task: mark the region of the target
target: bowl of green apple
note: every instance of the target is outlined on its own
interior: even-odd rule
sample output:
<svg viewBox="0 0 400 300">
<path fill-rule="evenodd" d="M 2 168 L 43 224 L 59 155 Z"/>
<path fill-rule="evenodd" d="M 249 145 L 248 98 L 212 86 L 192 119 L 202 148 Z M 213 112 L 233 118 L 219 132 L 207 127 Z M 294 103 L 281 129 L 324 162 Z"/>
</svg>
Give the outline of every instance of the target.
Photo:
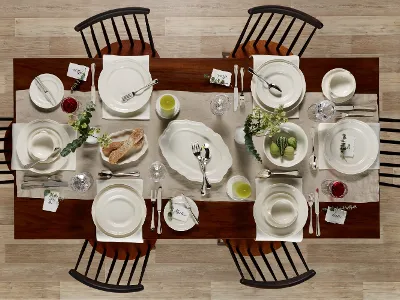
<svg viewBox="0 0 400 300">
<path fill-rule="evenodd" d="M 288 168 L 296 165 L 302 161 L 306 156 L 308 148 L 308 139 L 303 129 L 295 123 L 288 122 L 280 125 L 280 132 L 271 137 L 265 135 L 264 142 L 264 152 L 267 158 L 274 164 L 281 167 Z"/>
</svg>

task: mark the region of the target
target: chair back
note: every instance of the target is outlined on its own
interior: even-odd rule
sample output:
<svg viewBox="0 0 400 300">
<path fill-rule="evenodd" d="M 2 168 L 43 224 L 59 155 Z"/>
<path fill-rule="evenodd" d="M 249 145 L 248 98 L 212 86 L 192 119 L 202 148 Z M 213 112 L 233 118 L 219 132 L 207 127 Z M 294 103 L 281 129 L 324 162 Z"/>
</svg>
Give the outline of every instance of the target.
<svg viewBox="0 0 400 300">
<path fill-rule="evenodd" d="M 258 242 L 252 241 L 243 248 L 243 243 L 239 243 L 233 240 L 225 240 L 228 248 L 241 277 L 240 283 L 244 285 L 257 288 L 272 289 L 284 288 L 297 285 L 313 277 L 317 273 L 313 270 L 309 269 L 297 243 L 292 243 L 294 249 L 296 250 L 297 256 L 301 261 L 301 265 L 296 266 L 297 260 L 292 257 L 285 242 Z M 283 249 L 284 255 L 278 256 L 278 247 Z M 250 260 L 245 258 L 249 256 Z M 273 255 L 267 255 L 271 253 Z"/>
<path fill-rule="evenodd" d="M 79 255 L 75 268 L 70 270 L 69 273 L 73 278 L 90 287 L 100 290 L 117 293 L 125 293 L 142 291 L 144 287 L 142 283 L 143 278 L 151 250 L 155 246 L 155 241 L 147 241 L 143 244 L 113 243 L 107 243 L 85 240 Z M 99 279 L 106 257 L 113 258 L 108 271 L 103 270 L 104 274 L 107 274 L 102 281 Z M 99 263 L 96 269 L 91 270 L 91 266 L 97 252 L 101 255 Z M 123 262 L 118 274 L 118 280 L 113 274 L 116 264 L 118 260 Z M 86 263 L 82 259 L 85 255 L 86 248 L 88 248 L 88 244 L 91 245 L 90 254 Z M 110 279 L 115 277 L 115 283 Z M 96 274 L 90 277 L 89 273 Z M 139 262 L 143 256 L 143 262 Z M 137 267 L 141 264 L 141 270 Z M 134 281 L 137 283 L 132 283 Z"/>
<path fill-rule="evenodd" d="M 123 47 L 127 47 L 131 50 L 136 50 L 134 47 L 138 47 L 142 48 L 137 50 L 143 52 L 140 54 L 145 54 L 146 43 L 143 36 L 142 30 L 139 24 L 138 17 L 143 16 L 145 21 L 145 25 L 151 49 L 152 56 L 155 57 L 156 53 L 148 19 L 148 15 L 151 9 L 139 7 L 129 7 L 127 8 L 120 8 L 111 10 L 98 14 L 87 19 L 75 26 L 75 31 L 80 32 L 85 48 L 89 58 L 92 58 L 92 54 L 90 50 L 88 42 L 85 36 L 84 30 L 89 29 L 97 53 L 97 57 L 101 58 L 103 54 L 116 54 L 121 55 L 120 51 L 121 51 Z M 94 29 L 94 25 L 100 23 L 102 34 L 106 43 L 107 47 L 105 51 L 100 48 L 96 34 Z M 129 39 L 129 44 L 121 40 L 120 32 L 121 28 L 117 28 L 116 21 L 120 16 L 123 22 L 125 31 Z M 138 41 L 134 41 L 130 25 L 134 24 L 140 43 Z M 113 32 L 117 42 L 111 44 L 109 36 L 110 32 Z M 107 31 L 105 24 L 112 25 L 112 31 Z M 116 47 L 119 51 L 113 51 Z"/>
<path fill-rule="evenodd" d="M 13 121 L 13 117 L 0 117 L 0 122 L 8 125 L 0 125 L 0 165 L 2 166 L 0 170 L 0 184 L 9 184 L 14 182 L 14 179 L 7 179 L 12 176 L 3 176 L 6 175 L 12 175 L 15 173 L 11 169 L 12 144 L 12 125 L 8 123 Z"/>
<path fill-rule="evenodd" d="M 266 31 L 274 16 L 276 15 L 280 18 L 266 40 L 264 44 L 266 51 L 285 18 L 289 17 L 291 20 L 288 26 L 287 26 L 276 47 L 276 52 L 281 53 L 280 49 L 297 19 L 301 22 L 301 26 L 298 30 L 289 47 L 285 52 L 279 55 L 289 55 L 295 46 L 306 25 L 310 24 L 313 28 L 306 41 L 302 47 L 298 55 L 301 57 L 311 40 L 317 29 L 321 29 L 323 25 L 319 20 L 301 11 L 288 7 L 276 5 L 265 5 L 248 9 L 249 17 L 232 53 L 231 57 L 234 57 L 246 33 L 250 23 L 254 15 L 258 15 L 258 17 L 250 30 L 241 47 L 243 51 L 261 22 L 263 25 L 253 44 L 254 49 L 257 49 L 257 45 Z M 263 15 L 268 15 L 268 18 L 262 22 Z"/>
</svg>

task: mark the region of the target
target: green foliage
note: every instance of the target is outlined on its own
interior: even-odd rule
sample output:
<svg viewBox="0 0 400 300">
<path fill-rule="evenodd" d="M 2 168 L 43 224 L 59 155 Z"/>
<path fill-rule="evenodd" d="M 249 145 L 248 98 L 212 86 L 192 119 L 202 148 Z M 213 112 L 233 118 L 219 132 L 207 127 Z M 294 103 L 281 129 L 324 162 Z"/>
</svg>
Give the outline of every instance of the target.
<svg viewBox="0 0 400 300">
<path fill-rule="evenodd" d="M 274 110 L 275 111 L 270 113 L 264 111 L 257 107 L 253 109 L 252 114 L 248 115 L 245 122 L 244 126 L 245 138 L 245 144 L 249 153 L 250 152 L 261 164 L 262 162 L 261 157 L 255 148 L 253 140 L 253 136 L 258 136 L 262 135 L 267 134 L 271 137 L 280 131 L 280 125 L 288 121 L 288 118 L 286 117 L 286 113 L 283 109 L 283 106 L 280 106 Z"/>
</svg>

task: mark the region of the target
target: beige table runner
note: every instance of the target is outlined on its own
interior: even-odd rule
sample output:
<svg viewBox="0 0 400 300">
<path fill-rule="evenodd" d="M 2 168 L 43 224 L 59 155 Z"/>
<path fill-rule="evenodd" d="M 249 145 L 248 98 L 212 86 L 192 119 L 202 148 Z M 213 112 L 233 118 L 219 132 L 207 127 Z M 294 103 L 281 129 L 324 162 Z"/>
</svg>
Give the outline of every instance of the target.
<svg viewBox="0 0 400 300">
<path fill-rule="evenodd" d="M 246 105 L 244 109 L 233 112 L 232 108 L 222 117 L 215 116 L 210 112 L 209 100 L 217 93 L 199 93 L 176 91 L 154 91 L 151 96 L 152 106 L 150 121 L 138 120 L 105 120 L 101 118 L 101 108 L 97 108 L 90 124 L 100 126 L 103 131 L 111 133 L 125 129 L 143 127 L 149 140 L 149 148 L 143 157 L 136 162 L 122 167 L 114 166 L 110 170 L 126 171 L 139 170 L 144 181 L 144 197 L 149 198 L 152 185 L 148 175 L 148 168 L 153 161 L 160 160 L 167 166 L 168 176 L 163 182 L 163 198 L 175 196 L 183 192 L 196 199 L 230 201 L 226 194 L 225 185 L 230 176 L 240 174 L 246 176 L 251 182 L 254 193 L 251 198 L 255 200 L 255 181 L 254 176 L 264 167 L 275 169 L 274 165 L 267 160 L 263 154 L 264 166 L 259 163 L 246 151 L 245 146 L 236 144 L 234 140 L 234 131 L 237 126 L 242 126 L 246 117 L 251 111 L 251 93 L 245 93 Z M 187 119 L 202 122 L 221 135 L 230 150 L 233 160 L 233 165 L 220 183 L 214 184 L 209 194 L 205 198 L 200 195 L 200 183 L 188 181 L 185 177 L 170 168 L 162 155 L 158 145 L 158 139 L 168 124 L 169 120 L 160 119 L 155 112 L 155 100 L 164 93 L 172 93 L 179 98 L 181 105 L 181 110 L 176 119 Z M 349 193 L 343 201 L 354 202 L 370 202 L 379 200 L 378 170 L 373 170 L 365 174 L 349 177 L 345 177 L 330 170 L 319 171 L 316 175 L 311 173 L 307 160 L 292 168 L 300 171 L 303 178 L 303 193 L 312 192 L 326 178 L 340 178 L 349 183 Z M 62 123 L 67 123 L 67 115 L 59 109 L 51 112 L 42 112 L 37 110 L 30 100 L 28 90 L 21 90 L 16 92 L 16 116 L 17 122 L 26 123 L 36 119 L 52 119 Z M 96 178 L 99 171 L 111 167 L 101 159 L 98 147 L 86 145 L 77 150 L 77 172 L 88 171 Z M 323 99 L 322 93 L 308 93 L 300 107 L 300 119 L 289 120 L 301 125 L 309 137 L 309 129 L 314 123 L 307 118 L 307 109 L 311 104 Z M 43 196 L 43 189 L 27 190 L 21 191 L 20 186 L 23 175 L 22 171 L 16 171 L 17 193 L 18 197 L 27 197 L 38 198 Z M 61 189 L 62 196 L 68 199 L 93 199 L 96 192 L 96 187 L 92 187 L 86 194 L 80 194 L 72 191 L 67 188 Z M 356 95 L 353 102 L 365 105 L 376 105 L 376 95 Z M 75 92 L 74 95 L 83 105 L 90 100 L 90 92 Z M 260 153 L 262 153 L 262 138 L 255 138 L 255 144 Z M 64 180 L 68 180 L 76 172 L 62 171 Z M 373 118 L 362 118 L 367 122 L 378 122 L 378 114 Z M 330 201 L 324 197 L 321 197 L 321 201 Z M 65 95 L 69 95 L 69 91 L 65 91 Z M 311 154 L 311 147 L 307 155 Z M 231 100 L 234 96 L 230 94 Z"/>
</svg>

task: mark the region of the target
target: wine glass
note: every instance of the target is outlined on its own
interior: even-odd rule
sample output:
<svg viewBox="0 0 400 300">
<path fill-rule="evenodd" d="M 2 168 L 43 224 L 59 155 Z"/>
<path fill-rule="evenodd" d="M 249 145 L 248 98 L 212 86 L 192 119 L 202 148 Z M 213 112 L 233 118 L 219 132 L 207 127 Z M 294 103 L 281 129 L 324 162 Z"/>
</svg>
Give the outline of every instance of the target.
<svg viewBox="0 0 400 300">
<path fill-rule="evenodd" d="M 150 166 L 149 171 L 149 175 L 151 179 L 155 182 L 158 182 L 164 179 L 167 173 L 166 168 L 164 164 L 158 161 L 154 161 Z"/>
<path fill-rule="evenodd" d="M 322 122 L 330 120 L 334 115 L 336 111 L 335 105 L 332 101 L 328 100 L 323 100 L 313 105 L 311 105 L 308 109 L 308 115 L 309 119 L 318 122 Z"/>
<path fill-rule="evenodd" d="M 229 110 L 230 106 L 230 101 L 228 96 L 224 94 L 216 94 L 211 100 L 210 104 L 211 112 L 215 115 L 220 116 L 224 114 L 225 112 Z"/>
<path fill-rule="evenodd" d="M 74 98 L 70 96 L 69 97 L 65 97 L 61 102 L 61 108 L 64 112 L 72 114 L 77 112 L 80 106 L 80 102 L 78 101 Z"/>
<path fill-rule="evenodd" d="M 72 190 L 77 192 L 84 193 L 88 191 L 93 184 L 94 180 L 91 174 L 87 172 L 83 172 L 73 176 L 70 181 L 70 186 Z"/>
<path fill-rule="evenodd" d="M 348 192 L 348 187 L 344 182 L 336 180 L 332 180 L 328 179 L 322 182 L 321 187 L 321 191 L 326 195 L 336 198 L 343 198 Z"/>
</svg>

